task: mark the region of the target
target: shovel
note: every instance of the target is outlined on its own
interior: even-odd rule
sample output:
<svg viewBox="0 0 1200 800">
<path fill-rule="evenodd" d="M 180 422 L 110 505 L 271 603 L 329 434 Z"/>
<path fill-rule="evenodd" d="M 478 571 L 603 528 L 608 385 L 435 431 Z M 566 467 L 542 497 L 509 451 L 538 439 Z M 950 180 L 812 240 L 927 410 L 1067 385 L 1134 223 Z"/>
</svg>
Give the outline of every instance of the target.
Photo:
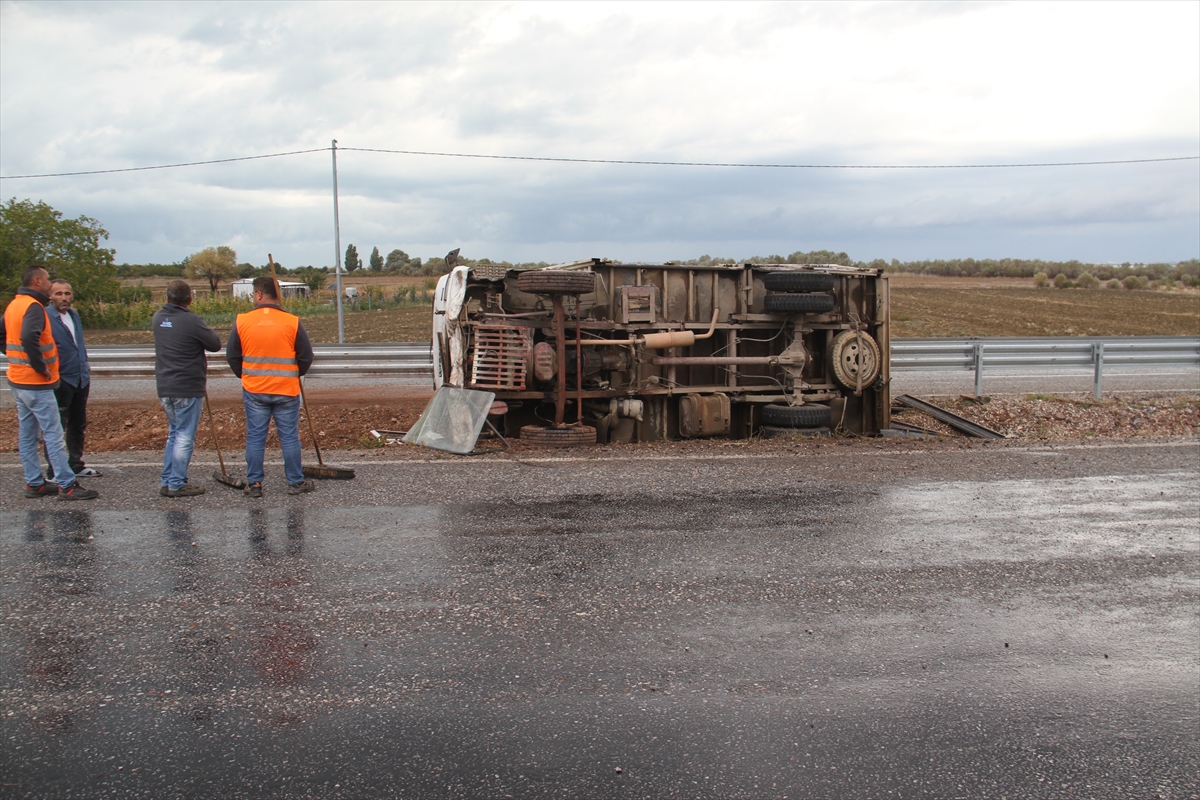
<svg viewBox="0 0 1200 800">
<path fill-rule="evenodd" d="M 212 475 L 213 479 L 221 483 L 236 489 L 244 489 L 246 482 L 243 478 L 238 478 L 228 475 L 226 471 L 217 435 L 217 430 L 208 397 L 207 392 L 205 394 L 205 409 L 210 422 L 210 426 L 221 469 L 220 472 L 214 471 Z"/>
</svg>

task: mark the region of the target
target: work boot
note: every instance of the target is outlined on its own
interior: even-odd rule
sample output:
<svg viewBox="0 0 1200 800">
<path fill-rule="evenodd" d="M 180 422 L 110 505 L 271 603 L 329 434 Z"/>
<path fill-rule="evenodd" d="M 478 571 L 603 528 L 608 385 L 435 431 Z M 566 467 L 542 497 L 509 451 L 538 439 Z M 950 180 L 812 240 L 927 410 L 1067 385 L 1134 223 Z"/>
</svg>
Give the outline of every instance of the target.
<svg viewBox="0 0 1200 800">
<path fill-rule="evenodd" d="M 315 482 L 312 480 L 303 480 L 302 482 L 288 485 L 287 493 L 290 495 L 297 495 L 314 491 L 315 489 Z"/>
<path fill-rule="evenodd" d="M 178 489 L 168 489 L 166 493 L 166 497 L 188 497 L 201 495 L 205 493 L 205 488 L 196 486 L 189 484 L 185 484 Z"/>
<path fill-rule="evenodd" d="M 164 484 L 160 486 L 158 494 L 162 497 L 167 497 L 168 495 L 169 489 L 168 485 Z"/>
<path fill-rule="evenodd" d="M 24 496 L 28 498 L 33 498 L 57 495 L 59 490 L 58 485 L 50 481 L 46 481 L 35 486 L 25 485 Z"/>
<path fill-rule="evenodd" d="M 65 487 L 59 487 L 58 496 L 60 500 L 86 500 L 95 499 L 100 495 L 97 491 L 88 489 L 81 486 L 78 482 L 75 482 Z"/>
<path fill-rule="evenodd" d="M 255 482 L 253 483 L 248 483 L 243 491 L 248 496 L 254 498 L 262 498 L 262 486 L 261 482 Z"/>
</svg>

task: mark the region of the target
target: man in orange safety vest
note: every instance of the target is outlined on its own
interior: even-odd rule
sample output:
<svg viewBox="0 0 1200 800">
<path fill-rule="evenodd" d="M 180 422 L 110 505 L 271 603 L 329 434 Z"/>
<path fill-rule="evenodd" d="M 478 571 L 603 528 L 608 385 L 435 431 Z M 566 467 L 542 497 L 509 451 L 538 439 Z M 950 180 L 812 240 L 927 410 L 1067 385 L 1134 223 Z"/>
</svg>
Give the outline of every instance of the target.
<svg viewBox="0 0 1200 800">
<path fill-rule="evenodd" d="M 40 265 L 31 265 L 23 271 L 21 288 L 3 312 L 6 337 L 7 379 L 15 399 L 19 426 L 18 441 L 25 482 L 24 496 L 33 498 L 56 495 L 62 500 L 96 499 L 98 492 L 80 486 L 69 464 L 55 391 L 60 382 L 58 352 L 46 309 L 51 284 L 47 270 Z M 43 441 L 57 482 L 45 481 L 38 455 L 39 439 Z"/>
<path fill-rule="evenodd" d="M 253 281 L 254 310 L 238 315 L 226 346 L 227 360 L 234 374 L 241 378 L 247 429 L 246 443 L 247 485 L 245 492 L 250 497 L 262 497 L 263 465 L 265 444 L 270 422 L 273 417 L 282 448 L 288 495 L 314 491 L 315 483 L 303 478 L 298 427 L 300 400 L 300 379 L 308 370 L 314 358 L 311 342 L 299 318 L 283 310 L 279 304 L 277 285 L 271 277 L 262 276 Z"/>
</svg>

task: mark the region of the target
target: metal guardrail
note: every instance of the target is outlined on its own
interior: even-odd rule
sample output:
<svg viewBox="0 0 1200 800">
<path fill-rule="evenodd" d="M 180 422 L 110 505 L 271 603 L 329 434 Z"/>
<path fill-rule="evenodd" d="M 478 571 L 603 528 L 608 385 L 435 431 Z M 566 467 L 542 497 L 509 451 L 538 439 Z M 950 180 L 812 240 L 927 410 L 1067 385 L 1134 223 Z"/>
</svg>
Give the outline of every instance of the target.
<svg viewBox="0 0 1200 800">
<path fill-rule="evenodd" d="M 1097 397 L 1104 367 L 1119 366 L 1200 366 L 1200 337 L 1026 337 L 1020 338 L 892 339 L 890 368 L 895 371 L 976 371 L 976 394 L 981 394 L 983 371 L 1000 368 L 1050 369 L 1065 368 L 1094 368 Z M 429 376 L 432 366 L 428 343 L 385 343 L 377 344 L 315 345 L 315 359 L 310 376 L 355 375 Z M 90 346 L 89 355 L 94 375 L 108 377 L 144 377 L 153 375 L 154 354 L 152 345 Z M 223 351 L 208 355 L 210 374 L 216 377 L 230 375 Z"/>
<path fill-rule="evenodd" d="M 313 376 L 356 375 L 427 376 L 431 374 L 432 366 L 429 343 L 385 343 L 376 344 L 314 345 L 314 364 L 308 374 Z M 103 345 L 87 347 L 93 376 L 121 378 L 154 377 L 154 349 L 152 345 Z M 207 354 L 210 377 L 233 377 L 222 351 Z"/>
<path fill-rule="evenodd" d="M 1094 371 L 1094 396 L 1100 398 L 1104 367 L 1120 366 L 1200 366 L 1200 337 L 998 337 L 992 338 L 938 339 L 893 339 L 890 362 L 892 371 L 975 371 L 975 395 L 982 395 L 982 379 L 986 369 L 1007 368 L 1043 369 L 1090 368 Z"/>
</svg>

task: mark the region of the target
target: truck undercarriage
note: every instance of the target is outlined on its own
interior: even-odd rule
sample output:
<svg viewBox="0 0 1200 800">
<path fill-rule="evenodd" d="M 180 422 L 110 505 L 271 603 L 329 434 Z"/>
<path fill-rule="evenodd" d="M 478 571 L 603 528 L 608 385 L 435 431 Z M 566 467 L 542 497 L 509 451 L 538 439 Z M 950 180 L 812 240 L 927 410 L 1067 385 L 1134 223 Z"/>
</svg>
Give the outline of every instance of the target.
<svg viewBox="0 0 1200 800">
<path fill-rule="evenodd" d="M 889 426 L 889 302 L 887 278 L 878 271 L 833 265 L 743 264 L 695 265 L 620 263 L 595 259 L 524 272 L 492 265 L 458 266 L 440 280 L 436 291 L 433 341 L 434 383 L 495 392 L 491 418 L 504 433 L 550 446 L 720 436 L 743 438 L 755 435 L 826 435 L 833 430 L 869 435 Z"/>
</svg>

